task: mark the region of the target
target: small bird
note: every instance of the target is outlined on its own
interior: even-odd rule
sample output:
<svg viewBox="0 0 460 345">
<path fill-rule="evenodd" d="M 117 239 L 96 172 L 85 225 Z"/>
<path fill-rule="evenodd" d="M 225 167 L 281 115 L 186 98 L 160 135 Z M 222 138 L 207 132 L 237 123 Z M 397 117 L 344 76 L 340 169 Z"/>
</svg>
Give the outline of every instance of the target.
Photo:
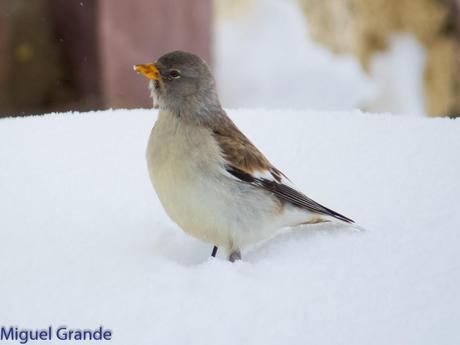
<svg viewBox="0 0 460 345">
<path fill-rule="evenodd" d="M 270 237 L 279 229 L 283 227 L 332 221 L 353 224 L 352 220 L 314 201 L 296 189 L 285 175 L 275 167 L 268 160 L 235 125 L 223 109 L 219 100 L 213 76 L 206 62 L 196 55 L 180 51 L 175 51 L 162 56 L 154 63 L 135 65 L 134 70 L 150 79 L 150 87 L 155 107 L 159 107 L 159 114 L 149 139 L 147 149 L 147 159 L 149 174 L 155 190 L 167 214 L 187 233 L 201 240 L 214 245 L 212 256 L 216 255 L 217 247 L 224 247 L 231 263 L 241 259 L 241 249 Z"/>
</svg>

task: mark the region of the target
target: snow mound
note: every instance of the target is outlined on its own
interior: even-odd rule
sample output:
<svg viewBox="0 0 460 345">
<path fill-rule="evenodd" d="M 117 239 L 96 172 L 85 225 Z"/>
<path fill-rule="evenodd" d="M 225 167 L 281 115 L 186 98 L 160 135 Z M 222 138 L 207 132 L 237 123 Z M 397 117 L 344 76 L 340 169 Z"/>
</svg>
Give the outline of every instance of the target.
<svg viewBox="0 0 460 345">
<path fill-rule="evenodd" d="M 97 328 L 100 324 L 113 331 L 113 344 L 458 344 L 460 317 L 460 213 L 458 209 L 460 194 L 460 121 L 374 115 L 357 112 L 340 113 L 305 111 L 230 110 L 229 114 L 258 147 L 310 197 L 350 217 L 369 230 L 363 233 L 346 231 L 329 225 L 318 225 L 306 229 L 289 231 L 243 254 L 244 261 L 232 265 L 221 258 L 209 259 L 211 247 L 187 236 L 167 218 L 149 182 L 144 157 L 146 141 L 157 114 L 151 110 L 119 110 L 83 114 L 73 113 L 0 120 L 0 324 L 31 328 L 66 325 L 75 328 Z"/>
</svg>

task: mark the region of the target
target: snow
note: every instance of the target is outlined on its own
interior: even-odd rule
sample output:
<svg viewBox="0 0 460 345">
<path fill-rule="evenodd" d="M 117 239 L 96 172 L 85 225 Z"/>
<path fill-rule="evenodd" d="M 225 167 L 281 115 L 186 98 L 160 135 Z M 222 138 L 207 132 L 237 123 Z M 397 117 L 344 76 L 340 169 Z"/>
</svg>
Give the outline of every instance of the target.
<svg viewBox="0 0 460 345">
<path fill-rule="evenodd" d="M 380 88 L 378 95 L 370 104 L 367 109 L 379 111 L 377 110 L 383 109 L 389 112 L 413 115 L 422 115 L 426 114 L 424 95 L 424 86 L 426 53 L 423 47 L 412 35 L 405 34 L 401 34 L 393 37 L 390 41 L 390 46 L 387 52 L 383 52 L 375 55 L 372 59 L 371 64 L 371 73 L 373 80 L 377 81 Z"/>
<path fill-rule="evenodd" d="M 243 14 L 239 17 L 217 18 L 214 30 L 214 56 L 216 77 L 223 102 L 232 107 L 309 108 L 328 110 L 354 109 L 370 102 L 376 97 L 377 87 L 365 73 L 355 58 L 349 55 L 335 55 L 326 48 L 312 41 L 309 37 L 307 24 L 296 1 L 264 0 L 255 0 L 252 5 L 246 4 L 239 9 Z M 222 3 L 226 6 L 234 6 L 232 2 Z"/>
<path fill-rule="evenodd" d="M 214 25 L 214 56 L 216 77 L 224 103 L 231 107 L 256 107 L 335 110 L 367 109 L 373 111 L 422 116 L 426 115 L 424 87 L 426 51 L 413 35 L 407 33 L 395 34 L 390 41 L 388 50 L 374 55 L 371 60 L 369 74 L 364 70 L 355 56 L 333 53 L 329 48 L 315 41 L 309 36 L 308 23 L 297 0 L 253 0 L 249 2 L 231 2 L 224 0 L 217 0 L 219 10 Z"/>
<path fill-rule="evenodd" d="M 166 217 L 149 182 L 144 155 L 148 135 L 156 116 L 155 110 L 119 110 L 105 112 L 53 114 L 44 116 L 0 120 L 0 324 L 29 328 L 67 325 L 72 328 L 96 328 L 101 325 L 113 331 L 113 344 L 460 344 L 460 266 L 458 255 L 460 248 L 459 178 L 460 174 L 460 123 L 456 120 L 388 116 L 351 112 L 248 110 L 230 110 L 229 114 L 256 145 L 304 191 L 312 198 L 354 219 L 369 230 L 365 232 L 348 231 L 341 227 L 324 224 L 283 232 L 278 237 L 242 253 L 244 261 L 232 264 L 221 258 L 209 259 L 212 247 L 187 236 Z"/>
</svg>

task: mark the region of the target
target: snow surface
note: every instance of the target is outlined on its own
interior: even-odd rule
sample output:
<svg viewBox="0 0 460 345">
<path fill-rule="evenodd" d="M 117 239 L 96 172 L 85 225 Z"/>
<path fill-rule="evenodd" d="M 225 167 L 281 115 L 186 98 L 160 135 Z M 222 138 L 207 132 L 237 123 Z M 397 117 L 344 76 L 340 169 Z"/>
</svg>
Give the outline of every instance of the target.
<svg viewBox="0 0 460 345">
<path fill-rule="evenodd" d="M 153 110 L 120 110 L 81 114 L 73 113 L 0 120 L 0 324 L 30 328 L 66 325 L 73 328 L 95 328 L 100 325 L 113 330 L 113 344 L 460 344 L 460 214 L 458 210 L 460 194 L 460 122 L 455 120 L 375 115 L 351 112 L 232 110 L 228 113 L 256 144 L 309 196 L 354 219 L 370 231 L 359 233 L 325 224 L 284 232 L 280 236 L 243 253 L 244 261 L 232 264 L 220 258 L 209 259 L 211 247 L 185 235 L 164 213 L 149 182 L 144 155 L 148 135 L 156 116 Z"/>
</svg>

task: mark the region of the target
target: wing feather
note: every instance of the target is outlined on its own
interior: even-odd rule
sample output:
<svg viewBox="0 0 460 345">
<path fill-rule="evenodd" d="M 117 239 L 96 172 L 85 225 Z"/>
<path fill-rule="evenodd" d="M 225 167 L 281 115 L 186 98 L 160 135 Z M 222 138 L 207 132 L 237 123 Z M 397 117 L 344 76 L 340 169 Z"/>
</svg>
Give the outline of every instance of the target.
<svg viewBox="0 0 460 345">
<path fill-rule="evenodd" d="M 268 160 L 248 139 L 225 114 L 221 114 L 220 121 L 215 123 L 211 128 L 214 136 L 222 152 L 224 158 L 226 162 L 225 169 L 229 174 L 243 183 L 247 183 L 270 192 L 280 200 L 314 213 L 330 216 L 348 223 L 354 223 L 352 220 L 320 204 L 309 198 L 304 194 L 291 187 L 284 182 L 287 178 L 284 174 L 273 166 Z"/>
<path fill-rule="evenodd" d="M 283 183 L 272 180 L 261 178 L 257 178 L 234 167 L 227 165 L 226 170 L 241 181 L 266 190 L 272 193 L 281 200 L 288 203 L 311 212 L 329 216 L 348 223 L 354 223 L 354 221 L 316 202 L 308 197 L 304 194 Z"/>
</svg>

